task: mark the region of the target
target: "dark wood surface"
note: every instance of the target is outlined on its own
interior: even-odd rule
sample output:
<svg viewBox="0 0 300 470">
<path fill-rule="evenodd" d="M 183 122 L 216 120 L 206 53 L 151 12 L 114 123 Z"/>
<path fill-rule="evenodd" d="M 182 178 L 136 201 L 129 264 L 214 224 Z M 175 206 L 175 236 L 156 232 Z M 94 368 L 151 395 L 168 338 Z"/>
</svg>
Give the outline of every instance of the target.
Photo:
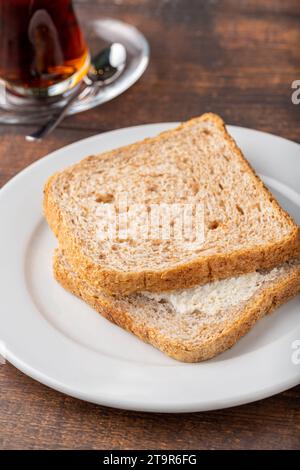
<svg viewBox="0 0 300 470">
<path fill-rule="evenodd" d="M 143 123 L 182 120 L 209 110 L 220 113 L 228 123 L 255 128 L 274 133 L 300 142 L 300 107 L 291 103 L 291 81 L 300 78 L 300 21 L 299 0 L 89 0 L 77 0 L 77 7 L 83 22 L 98 15 L 120 18 L 135 25 L 145 33 L 151 43 L 151 64 L 142 79 L 131 89 L 115 100 L 88 112 L 66 119 L 58 130 L 41 144 L 31 144 L 24 141 L 24 135 L 31 126 L 0 126 L 0 186 L 30 163 L 66 144 L 99 132 Z M 10 365 L 0 365 L 0 447 L 6 449 L 68 448 L 123 449 L 243 449 L 247 448 L 300 449 L 300 386 L 276 396 L 256 403 L 220 411 L 182 415 L 150 414 L 115 410 L 82 402 L 53 391 L 27 377 Z"/>
</svg>

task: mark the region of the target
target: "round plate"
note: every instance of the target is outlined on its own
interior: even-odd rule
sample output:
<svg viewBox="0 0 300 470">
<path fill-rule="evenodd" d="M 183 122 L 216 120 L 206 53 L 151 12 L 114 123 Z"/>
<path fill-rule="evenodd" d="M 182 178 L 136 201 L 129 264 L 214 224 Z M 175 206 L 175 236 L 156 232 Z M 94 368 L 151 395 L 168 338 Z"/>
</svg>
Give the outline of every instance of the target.
<svg viewBox="0 0 300 470">
<path fill-rule="evenodd" d="M 109 18 L 99 18 L 86 22 L 83 26 L 89 47 L 92 56 L 96 54 L 110 43 L 119 42 L 125 46 L 127 55 L 125 68 L 121 75 L 115 81 L 108 85 L 101 87 L 87 87 L 69 108 L 68 114 L 75 114 L 95 107 L 113 99 L 121 94 L 133 85 L 142 75 L 147 67 L 149 60 L 149 45 L 143 34 L 133 26 L 117 20 Z M 42 120 L 49 119 L 49 114 L 57 112 L 57 109 L 65 105 L 72 92 L 65 93 L 59 101 L 55 100 L 39 100 L 20 97 L 9 92 L 0 81 L 0 121 L 8 124 L 36 122 L 40 123 Z"/>
<path fill-rule="evenodd" d="M 300 383 L 300 369 L 295 356 L 297 342 L 300 338 L 299 296 L 259 322 L 236 346 L 212 360 L 198 364 L 179 363 L 107 321 L 81 301 L 67 292 L 53 279 L 51 260 L 56 241 L 45 221 L 42 212 L 42 192 L 45 181 L 54 172 L 82 159 L 86 155 L 104 151 L 148 137 L 175 126 L 175 122 L 134 127 L 110 132 L 80 141 L 55 152 L 32 165 L 12 179 L 0 192 L 0 219 L 2 223 L 0 234 L 0 285 L 1 301 L 0 332 L 7 359 L 19 369 L 35 379 L 66 394 L 99 404 L 128 409 L 167 412 L 184 412 L 223 408 L 264 398 Z M 250 161 L 285 208 L 300 222 L 300 196 L 296 191 L 299 186 L 300 164 L 300 145 L 275 136 L 252 130 L 228 126 L 230 131 Z"/>
</svg>

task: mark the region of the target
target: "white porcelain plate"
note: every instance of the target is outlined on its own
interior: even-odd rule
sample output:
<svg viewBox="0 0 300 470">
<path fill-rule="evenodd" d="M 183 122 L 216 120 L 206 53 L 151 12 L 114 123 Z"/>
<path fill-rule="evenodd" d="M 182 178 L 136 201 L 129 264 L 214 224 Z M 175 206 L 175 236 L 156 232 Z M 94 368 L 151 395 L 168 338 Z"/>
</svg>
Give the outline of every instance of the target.
<svg viewBox="0 0 300 470">
<path fill-rule="evenodd" d="M 134 142 L 173 127 L 175 122 L 134 127 L 110 132 L 80 141 L 55 152 L 32 165 L 12 179 L 0 192 L 0 337 L 7 359 L 24 373 L 53 388 L 75 397 L 99 404 L 128 409 L 167 412 L 199 411 L 233 406 L 267 397 L 300 383 L 300 326 L 300 296 L 294 299 L 257 324 L 253 330 L 230 350 L 212 360 L 198 364 L 187 364 L 176 362 L 103 318 L 81 301 L 65 291 L 55 281 L 52 275 L 51 260 L 56 241 L 42 216 L 42 193 L 44 182 L 54 172 L 80 160 L 84 156 Z M 230 126 L 229 130 L 233 135 L 249 160 L 282 204 L 300 224 L 300 196 L 298 192 L 300 185 L 300 145 L 275 136 L 252 130 Z"/>
</svg>

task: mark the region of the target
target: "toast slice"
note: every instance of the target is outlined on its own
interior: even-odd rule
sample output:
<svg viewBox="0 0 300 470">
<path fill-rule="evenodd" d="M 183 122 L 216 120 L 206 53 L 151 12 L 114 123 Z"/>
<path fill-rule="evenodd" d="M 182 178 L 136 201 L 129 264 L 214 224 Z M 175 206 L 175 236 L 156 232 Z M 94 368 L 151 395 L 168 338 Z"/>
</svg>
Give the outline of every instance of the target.
<svg viewBox="0 0 300 470">
<path fill-rule="evenodd" d="M 45 186 L 44 211 L 49 224 L 79 275 L 91 285 L 107 292 L 127 294 L 145 290 L 153 292 L 186 288 L 235 275 L 273 267 L 300 254 L 299 228 L 283 210 L 253 171 L 228 133 L 221 118 L 213 114 L 205 114 L 181 125 L 177 129 L 162 133 L 157 137 L 95 156 L 91 156 L 51 177 Z M 126 208 L 122 209 L 128 214 L 128 207 L 138 203 L 148 208 L 156 204 L 183 204 L 202 205 L 204 212 L 204 242 L 192 243 L 188 240 L 171 237 L 165 240 L 159 232 L 152 238 L 119 237 L 99 239 L 98 234 L 99 223 L 107 218 L 105 210 L 119 201 L 122 197 L 126 197 Z M 133 212 L 129 225 L 140 218 Z"/>
<path fill-rule="evenodd" d="M 57 280 L 64 288 L 82 299 L 106 318 L 175 359 L 186 362 L 199 362 L 213 357 L 231 347 L 262 317 L 295 295 L 300 291 L 300 260 L 290 261 L 270 270 L 251 273 L 184 290 L 160 293 L 137 293 L 126 296 L 111 296 L 81 280 L 72 270 L 65 256 L 57 249 L 54 258 L 54 273 Z"/>
</svg>

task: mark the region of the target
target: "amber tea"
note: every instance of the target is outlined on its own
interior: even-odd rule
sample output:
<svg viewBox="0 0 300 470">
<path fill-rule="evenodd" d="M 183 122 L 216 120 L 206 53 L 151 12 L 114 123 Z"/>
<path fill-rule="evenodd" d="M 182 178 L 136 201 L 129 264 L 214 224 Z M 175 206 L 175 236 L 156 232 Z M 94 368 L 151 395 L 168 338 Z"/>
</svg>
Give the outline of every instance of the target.
<svg viewBox="0 0 300 470">
<path fill-rule="evenodd" d="M 6 82 L 8 86 L 19 92 L 27 94 L 40 94 L 53 95 L 61 93 L 79 81 L 86 72 L 89 65 L 89 57 L 88 50 L 75 14 L 71 0 L 0 0 L 0 78 Z"/>
</svg>

